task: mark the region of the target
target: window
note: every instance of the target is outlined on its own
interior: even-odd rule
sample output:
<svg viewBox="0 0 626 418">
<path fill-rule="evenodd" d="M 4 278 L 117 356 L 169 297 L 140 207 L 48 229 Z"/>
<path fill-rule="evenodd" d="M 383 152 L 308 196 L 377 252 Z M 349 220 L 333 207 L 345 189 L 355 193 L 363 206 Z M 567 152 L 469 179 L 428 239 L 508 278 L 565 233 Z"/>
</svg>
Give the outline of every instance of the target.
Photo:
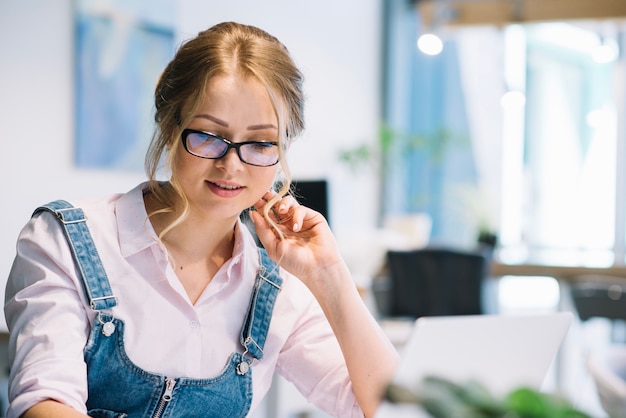
<svg viewBox="0 0 626 418">
<path fill-rule="evenodd" d="M 525 95 L 525 106 L 504 105 L 503 191 L 501 232 L 502 256 L 506 262 L 521 259 L 560 264 L 608 265 L 614 263 L 615 242 L 623 244 L 624 231 L 620 231 L 621 240 L 616 241 L 617 214 L 625 212 L 623 207 L 617 208 L 617 164 L 624 164 L 623 158 L 618 158 L 617 107 L 615 92 L 624 92 L 615 86 L 617 71 L 617 45 L 614 38 L 601 39 L 597 31 L 573 24 L 563 23 L 546 23 L 508 28 L 505 35 L 506 56 L 508 60 L 525 63 L 526 72 L 508 71 L 505 77 L 513 91 L 520 89 Z M 601 47 L 605 48 L 605 57 L 598 56 Z"/>
<path fill-rule="evenodd" d="M 596 265 L 624 264 L 626 235 L 626 146 L 625 142 L 626 58 L 620 55 L 618 45 L 626 43 L 624 28 L 616 22 L 560 22 L 514 25 L 503 28 L 492 26 L 454 28 L 445 33 L 443 54 L 428 57 L 417 50 L 416 40 L 421 32 L 419 15 L 408 3 L 399 0 L 387 3 L 383 95 L 383 122 L 409 140 L 389 149 L 383 162 L 383 194 L 381 216 L 426 212 L 432 219 L 431 242 L 464 246 L 475 244 L 476 229 L 485 225 L 498 235 L 499 254 L 504 262 L 530 261 L 570 265 Z M 430 138 L 413 148 L 410 138 Z"/>
</svg>

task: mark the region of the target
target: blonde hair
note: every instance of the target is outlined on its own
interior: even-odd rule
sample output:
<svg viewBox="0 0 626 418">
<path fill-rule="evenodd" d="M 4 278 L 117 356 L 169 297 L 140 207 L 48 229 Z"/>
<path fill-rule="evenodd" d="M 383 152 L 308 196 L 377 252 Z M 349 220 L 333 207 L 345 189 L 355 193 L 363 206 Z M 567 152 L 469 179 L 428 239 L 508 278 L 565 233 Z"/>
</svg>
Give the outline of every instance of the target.
<svg viewBox="0 0 626 418">
<path fill-rule="evenodd" d="M 198 108 L 205 98 L 205 89 L 210 79 L 216 76 L 234 74 L 256 78 L 267 90 L 278 120 L 280 166 L 283 178 L 281 187 L 265 207 L 264 216 L 272 225 L 276 226 L 269 215 L 270 208 L 290 191 L 291 183 L 290 171 L 285 157 L 290 142 L 304 130 L 303 108 L 304 98 L 302 87 L 303 77 L 286 48 L 278 39 L 257 27 L 230 22 L 224 22 L 207 29 L 181 45 L 172 61 L 167 65 L 158 82 L 155 91 L 155 120 L 157 128 L 150 144 L 145 161 L 145 168 L 151 192 L 164 208 L 154 213 L 172 212 L 176 201 L 183 202 L 182 214 L 160 233 L 161 237 L 187 217 L 189 209 L 189 203 L 178 181 L 174 162 L 179 148 L 175 145 L 180 138 L 183 128 L 187 126 Z M 157 180 L 157 174 L 162 165 L 170 171 L 171 178 L 169 183 L 162 183 Z"/>
</svg>

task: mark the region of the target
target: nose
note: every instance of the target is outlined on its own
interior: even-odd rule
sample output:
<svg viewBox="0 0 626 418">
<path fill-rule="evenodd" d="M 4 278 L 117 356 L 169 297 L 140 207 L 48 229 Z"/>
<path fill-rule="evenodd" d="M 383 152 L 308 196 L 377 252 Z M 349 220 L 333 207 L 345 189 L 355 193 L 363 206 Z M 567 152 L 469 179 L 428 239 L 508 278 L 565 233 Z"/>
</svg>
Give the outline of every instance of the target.
<svg viewBox="0 0 626 418">
<path fill-rule="evenodd" d="M 241 160 L 238 154 L 237 149 L 232 148 L 227 151 L 225 155 L 217 160 L 216 161 L 216 165 L 219 167 L 223 167 L 227 171 L 234 171 L 241 170 L 244 164 Z"/>
</svg>

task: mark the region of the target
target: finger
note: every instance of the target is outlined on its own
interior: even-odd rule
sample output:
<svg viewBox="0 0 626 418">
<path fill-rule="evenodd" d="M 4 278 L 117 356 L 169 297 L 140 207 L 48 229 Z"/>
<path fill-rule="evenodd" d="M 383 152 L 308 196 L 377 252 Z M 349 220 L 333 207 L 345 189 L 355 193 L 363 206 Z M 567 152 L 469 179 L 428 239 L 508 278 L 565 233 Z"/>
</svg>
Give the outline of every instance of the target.
<svg viewBox="0 0 626 418">
<path fill-rule="evenodd" d="M 262 228 L 264 223 L 265 223 L 265 219 L 263 217 L 259 212 L 255 211 L 251 211 L 250 210 L 249 215 L 256 229 Z"/>
<path fill-rule="evenodd" d="M 269 200 L 271 200 L 275 195 L 276 193 L 272 190 L 270 190 L 264 194 L 256 203 L 255 201 L 254 208 L 257 210 L 262 210 Z"/>
<path fill-rule="evenodd" d="M 301 205 L 298 205 L 295 209 L 292 218 L 292 229 L 295 233 L 301 230 L 304 224 L 305 219 L 307 215 L 311 210 L 311 209 Z"/>
<path fill-rule="evenodd" d="M 266 202 L 272 199 L 277 194 L 275 190 L 271 189 L 270 189 L 260 198 Z"/>
<path fill-rule="evenodd" d="M 253 221 L 255 229 L 257 236 L 263 245 L 266 249 L 273 248 L 273 244 L 278 238 L 273 228 L 271 228 L 264 218 L 260 213 L 251 210 L 250 215 L 252 221 Z"/>
<path fill-rule="evenodd" d="M 285 214 L 289 212 L 292 208 L 296 208 L 300 206 L 299 204 L 294 197 L 290 195 L 286 195 L 277 203 L 278 209 L 277 207 L 277 212 L 280 214 Z"/>
<path fill-rule="evenodd" d="M 294 210 L 300 206 L 294 197 L 290 195 L 284 196 L 269 208 L 270 213 L 276 222 L 280 224 L 292 222 Z M 266 210 L 267 203 L 268 203 L 266 199 L 270 199 L 276 196 L 274 192 L 267 192 L 260 200 L 255 203 L 254 207 L 257 211 L 262 212 Z"/>
</svg>

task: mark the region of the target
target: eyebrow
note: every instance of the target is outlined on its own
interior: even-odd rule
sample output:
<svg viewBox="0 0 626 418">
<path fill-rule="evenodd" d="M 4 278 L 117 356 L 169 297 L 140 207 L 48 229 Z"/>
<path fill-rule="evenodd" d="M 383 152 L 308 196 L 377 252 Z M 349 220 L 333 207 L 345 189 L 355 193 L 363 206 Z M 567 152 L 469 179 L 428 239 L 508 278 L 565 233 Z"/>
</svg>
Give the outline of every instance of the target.
<svg viewBox="0 0 626 418">
<path fill-rule="evenodd" d="M 229 124 L 227 122 L 213 116 L 206 114 L 201 114 L 194 116 L 197 118 L 202 118 L 210 120 L 224 127 L 229 127 Z M 274 129 L 279 129 L 272 124 L 258 124 L 256 125 L 251 125 L 246 128 L 249 130 L 253 130 Z"/>
<path fill-rule="evenodd" d="M 249 130 L 258 130 L 269 129 L 273 129 L 277 130 L 277 127 L 272 124 L 261 124 L 257 125 L 251 125 L 246 128 Z"/>
<path fill-rule="evenodd" d="M 227 127 L 230 125 L 226 122 L 222 120 L 207 114 L 200 114 L 193 117 L 196 118 L 202 118 L 210 120 L 222 126 Z"/>
</svg>

